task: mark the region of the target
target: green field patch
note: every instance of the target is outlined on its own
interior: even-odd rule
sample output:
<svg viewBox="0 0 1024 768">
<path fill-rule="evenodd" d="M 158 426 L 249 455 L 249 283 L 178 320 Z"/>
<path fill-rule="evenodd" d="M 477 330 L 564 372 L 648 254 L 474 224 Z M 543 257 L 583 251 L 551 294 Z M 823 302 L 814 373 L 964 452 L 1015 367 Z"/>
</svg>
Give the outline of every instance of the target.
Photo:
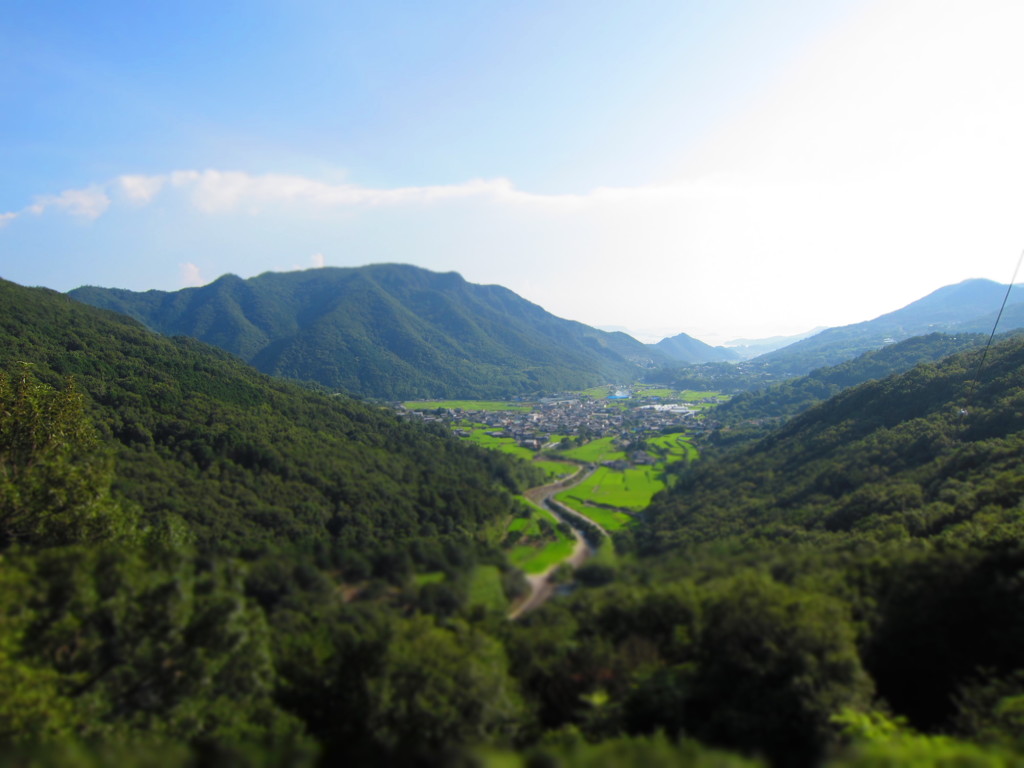
<svg viewBox="0 0 1024 768">
<path fill-rule="evenodd" d="M 485 448 L 504 452 L 529 461 L 535 456 L 535 451 L 519 446 L 513 438 L 503 437 L 494 437 L 487 434 L 488 428 L 473 429 L 471 436 L 467 439 Z"/>
<path fill-rule="evenodd" d="M 564 457 L 589 462 L 596 463 L 626 458 L 626 454 L 622 451 L 615 448 L 613 444 L 614 437 L 606 437 L 591 441 L 581 446 L 560 452 Z"/>
<path fill-rule="evenodd" d="M 540 530 L 535 519 L 529 518 L 521 518 L 514 518 L 507 528 L 508 532 L 519 531 L 525 536 L 540 536 Z"/>
<path fill-rule="evenodd" d="M 541 573 L 551 566 L 565 559 L 571 555 L 575 545 L 575 538 L 558 529 L 560 520 L 547 509 L 533 503 L 524 497 L 518 495 L 516 498 L 529 506 L 533 514 L 533 518 L 515 518 L 508 527 L 508 531 L 521 530 L 523 537 L 538 537 L 537 541 L 522 543 L 512 548 L 507 554 L 508 561 L 515 567 L 529 574 Z M 539 539 L 542 535 L 537 520 L 544 519 L 552 526 L 546 539 Z"/>
<path fill-rule="evenodd" d="M 414 577 L 414 581 L 416 585 L 421 587 L 427 584 L 443 582 L 446 578 L 446 574 L 442 571 L 433 571 L 431 572 L 415 574 Z"/>
<path fill-rule="evenodd" d="M 723 401 L 728 400 L 729 396 L 716 391 L 683 390 L 678 393 L 678 397 L 684 401 L 691 402 L 707 398 L 718 398 Z M 698 402 L 694 405 L 701 405 Z"/>
<path fill-rule="evenodd" d="M 666 388 L 651 388 L 638 390 L 634 394 L 635 397 L 648 398 L 672 399 L 678 396 L 678 391 Z"/>
<path fill-rule="evenodd" d="M 438 409 L 473 411 L 503 411 L 528 412 L 532 410 L 532 404 L 527 403 L 502 401 L 486 401 L 459 400 L 455 401 L 409 401 L 402 404 L 409 410 L 424 411 L 430 411 Z"/>
<path fill-rule="evenodd" d="M 600 467 L 582 482 L 566 492 L 584 500 L 637 511 L 645 509 L 650 503 L 651 497 L 665 487 L 658 470 L 652 467 L 637 467 L 619 471 L 604 467 Z"/>
<path fill-rule="evenodd" d="M 546 472 L 548 481 L 570 476 L 578 470 L 578 466 L 572 463 L 549 460 L 535 459 L 532 463 Z"/>
<path fill-rule="evenodd" d="M 591 388 L 581 391 L 579 394 L 596 399 L 603 399 L 613 392 L 613 388 L 607 385 Z"/>
<path fill-rule="evenodd" d="M 665 462 L 669 463 L 682 460 L 691 461 L 699 457 L 699 451 L 686 436 L 680 433 L 674 433 L 646 439 L 649 447 L 661 449 L 651 454 L 660 457 L 663 452 Z"/>
<path fill-rule="evenodd" d="M 556 498 L 567 506 L 611 532 L 621 529 L 632 523 L 632 518 L 624 513 L 602 508 L 587 505 L 584 500 L 573 494 L 576 489 L 557 494 Z"/>
<path fill-rule="evenodd" d="M 480 605 L 490 610 L 503 612 L 507 610 L 508 602 L 503 590 L 500 571 L 496 565 L 478 565 L 472 571 L 469 578 L 467 603 L 469 606 Z"/>
<path fill-rule="evenodd" d="M 575 540 L 567 537 L 559 532 L 561 538 L 557 541 L 539 548 L 527 545 L 517 546 L 508 553 L 508 560 L 512 565 L 528 574 L 542 573 L 550 567 L 568 558 L 573 552 L 575 545 Z"/>
</svg>

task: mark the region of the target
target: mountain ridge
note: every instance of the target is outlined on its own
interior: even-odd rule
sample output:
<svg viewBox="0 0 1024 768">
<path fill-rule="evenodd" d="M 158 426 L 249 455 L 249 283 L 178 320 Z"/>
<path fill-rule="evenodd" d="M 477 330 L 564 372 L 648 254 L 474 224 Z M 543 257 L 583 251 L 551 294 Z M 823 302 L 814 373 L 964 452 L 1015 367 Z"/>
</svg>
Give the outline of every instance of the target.
<svg viewBox="0 0 1024 768">
<path fill-rule="evenodd" d="M 834 365 L 886 344 L 929 333 L 984 332 L 991 331 L 998 309 L 1007 293 L 1008 286 L 980 278 L 972 278 L 955 284 L 944 286 L 905 306 L 867 321 L 825 329 L 805 339 L 754 358 L 754 362 L 764 366 L 774 373 L 785 375 L 801 375 L 820 367 Z M 1011 291 L 998 331 L 1006 331 L 1024 325 L 1024 286 L 1018 285 L 1016 293 Z"/>
<path fill-rule="evenodd" d="M 366 396 L 394 399 L 422 397 L 501 397 L 538 391 L 582 388 L 612 380 L 629 380 L 660 357 L 627 334 L 605 332 L 553 315 L 502 286 L 469 284 L 456 272 L 438 273 L 404 264 L 380 264 L 353 268 L 327 268 L 284 273 L 266 273 L 247 279 L 228 274 L 203 287 L 171 292 L 137 292 L 86 286 L 68 292 L 76 300 L 121 312 L 162 333 L 193 336 L 236 354 L 266 373 L 314 382 Z"/>
</svg>

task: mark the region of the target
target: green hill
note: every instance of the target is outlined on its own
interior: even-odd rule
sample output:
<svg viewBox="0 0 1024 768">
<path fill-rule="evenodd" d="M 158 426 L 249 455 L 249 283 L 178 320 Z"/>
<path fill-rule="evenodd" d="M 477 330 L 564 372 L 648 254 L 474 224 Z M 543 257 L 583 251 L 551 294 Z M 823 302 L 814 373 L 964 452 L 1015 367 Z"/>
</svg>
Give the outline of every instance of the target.
<svg viewBox="0 0 1024 768">
<path fill-rule="evenodd" d="M 747 422 L 774 423 L 803 411 L 815 404 L 827 399 L 852 386 L 905 371 L 923 362 L 933 362 L 956 352 L 979 346 L 985 342 L 986 337 L 978 334 L 962 334 L 955 336 L 937 333 L 913 337 L 904 341 L 866 352 L 851 360 L 836 365 L 818 369 L 805 376 L 776 383 L 764 388 L 740 393 L 715 410 L 715 419 L 730 426 Z"/>
<path fill-rule="evenodd" d="M 116 455 L 115 495 L 142 508 L 151 520 L 172 514 L 184 519 L 205 550 L 238 554 L 289 545 L 326 552 L 340 567 L 348 557 L 361 564 L 389 554 L 397 543 L 424 537 L 470 546 L 474 530 L 509 510 L 510 502 L 494 489 L 497 478 L 513 487 L 512 462 L 396 419 L 390 412 L 341 396 L 325 396 L 260 374 L 226 353 L 189 338 L 164 338 L 122 315 L 90 307 L 53 292 L 0 282 L 0 371 L 27 364 L 34 376 L 60 389 L 69 376 L 87 399 L 89 411 Z"/>
<path fill-rule="evenodd" d="M 171 292 L 150 291 L 142 293 L 91 287 L 78 288 L 69 294 L 82 302 L 125 313 L 165 335 L 188 335 L 220 347 L 241 357 L 265 373 L 319 383 L 332 389 L 385 399 L 505 397 L 529 392 L 580 389 L 611 380 L 632 380 L 655 354 L 626 334 L 605 332 L 556 317 L 502 287 L 470 284 L 455 273 L 438 274 L 412 266 L 391 264 L 352 268 L 328 268 L 288 273 L 269 273 L 247 280 L 229 274 L 204 287 Z"/>
<path fill-rule="evenodd" d="M 951 333 L 990 333 L 997 311 L 1007 294 L 1007 286 L 983 279 L 972 279 L 942 288 L 900 309 L 880 316 L 872 320 L 846 326 L 826 329 L 808 338 L 756 358 L 755 362 L 762 368 L 776 375 L 802 375 L 820 367 L 834 365 L 889 343 L 901 341 L 914 336 L 938 332 Z M 1020 327 L 1024 321 L 1021 304 L 1024 300 L 1024 294 L 1019 289 L 1010 293 L 1006 310 L 1000 324 L 1000 330 L 1005 331 Z"/>
<path fill-rule="evenodd" d="M 674 336 L 663 339 L 655 344 L 649 346 L 671 360 L 687 363 L 696 363 L 730 361 L 738 361 L 742 359 L 740 354 L 728 348 L 711 346 L 692 337 L 685 333 L 681 333 Z"/>
</svg>

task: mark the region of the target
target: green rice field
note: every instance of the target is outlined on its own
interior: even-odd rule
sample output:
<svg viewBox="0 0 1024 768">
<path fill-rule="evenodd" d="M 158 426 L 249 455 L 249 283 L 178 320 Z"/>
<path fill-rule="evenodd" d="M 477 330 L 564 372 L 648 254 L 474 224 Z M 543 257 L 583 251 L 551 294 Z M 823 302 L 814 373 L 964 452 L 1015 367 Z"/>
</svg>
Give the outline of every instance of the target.
<svg viewBox="0 0 1024 768">
<path fill-rule="evenodd" d="M 699 454 L 697 449 L 683 433 L 675 433 L 651 438 L 647 440 L 648 445 L 667 451 L 666 458 L 666 463 L 682 460 L 691 461 L 697 458 Z"/>
<path fill-rule="evenodd" d="M 493 437 L 487 434 L 490 428 L 478 428 L 473 430 L 471 435 L 468 439 L 477 444 L 485 448 L 497 450 L 516 456 L 525 460 L 532 460 L 535 454 L 532 450 L 519 446 L 513 438 L 501 438 Z"/>
<path fill-rule="evenodd" d="M 606 467 L 599 467 L 582 483 L 565 492 L 583 499 L 636 511 L 641 511 L 649 505 L 652 496 L 665 487 L 658 470 L 653 467 L 633 467 L 620 472 Z M 558 496 L 561 501 L 562 494 Z"/>
<path fill-rule="evenodd" d="M 559 521 L 551 512 L 528 501 L 522 497 L 516 497 L 530 506 L 534 516 L 530 518 L 515 518 L 508 527 L 509 531 L 522 531 L 524 537 L 541 535 L 537 520 L 546 519 L 552 526 L 555 540 L 537 544 L 521 544 L 510 550 L 507 556 L 510 563 L 515 567 L 529 574 L 540 573 L 571 555 L 575 545 L 575 538 L 557 529 Z"/>
<path fill-rule="evenodd" d="M 556 499 L 611 532 L 622 529 L 632 522 L 632 518 L 624 513 L 602 508 L 587 505 L 580 497 L 575 494 L 576 488 L 557 495 Z"/>
<path fill-rule="evenodd" d="M 613 437 L 606 437 L 591 441 L 581 446 L 560 452 L 560 455 L 577 460 L 596 463 L 626 458 L 626 453 L 613 447 Z"/>
<path fill-rule="evenodd" d="M 579 467 L 575 464 L 564 462 L 545 460 L 534 460 L 532 463 L 546 472 L 548 480 L 555 480 L 569 476 L 576 472 Z"/>
</svg>

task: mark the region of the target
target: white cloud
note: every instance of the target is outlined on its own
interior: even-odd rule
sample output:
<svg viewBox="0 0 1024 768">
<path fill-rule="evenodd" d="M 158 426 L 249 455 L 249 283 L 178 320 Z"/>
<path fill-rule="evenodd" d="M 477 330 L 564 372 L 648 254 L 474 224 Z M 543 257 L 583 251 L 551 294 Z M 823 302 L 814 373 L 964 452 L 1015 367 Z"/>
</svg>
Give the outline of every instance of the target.
<svg viewBox="0 0 1024 768">
<path fill-rule="evenodd" d="M 39 198 L 24 210 L 37 214 L 51 208 L 62 209 L 72 214 L 94 219 L 105 213 L 112 203 L 109 194 L 117 192 L 134 205 L 151 205 L 166 187 L 183 193 L 194 209 L 209 215 L 238 213 L 262 214 L 282 209 L 324 211 L 361 207 L 422 206 L 462 200 L 473 200 L 500 205 L 538 207 L 556 211 L 578 211 L 594 205 L 604 206 L 625 203 L 646 203 L 723 194 L 719 183 L 685 181 L 672 184 L 621 188 L 599 187 L 586 194 L 547 195 L 530 193 L 516 188 L 508 179 L 475 179 L 457 184 L 390 188 L 373 188 L 350 184 L 332 184 L 308 177 L 283 174 L 253 175 L 242 171 L 203 170 L 181 170 L 155 175 L 122 175 L 106 183 Z M 8 220 L 18 214 L 3 214 Z"/>
<path fill-rule="evenodd" d="M 148 204 L 153 200 L 163 187 L 167 180 L 165 176 L 122 175 L 116 181 L 123 193 L 133 202 L 139 204 Z"/>
<path fill-rule="evenodd" d="M 181 284 L 186 287 L 202 286 L 205 282 L 201 274 L 200 268 L 195 264 L 191 262 L 179 264 L 180 272 Z"/>
<path fill-rule="evenodd" d="M 18 217 L 18 214 L 13 212 L 8 212 L 0 214 L 0 228 L 4 227 L 4 226 Z"/>
<path fill-rule="evenodd" d="M 323 268 L 327 262 L 323 253 L 315 253 L 311 258 L 311 263 L 314 268 Z"/>
<path fill-rule="evenodd" d="M 39 197 L 33 204 L 27 207 L 27 211 L 39 215 L 51 208 L 64 210 L 73 215 L 89 219 L 96 219 L 106 211 L 112 202 L 102 187 L 98 186 L 91 186 L 86 188 L 66 190 L 56 195 Z"/>
</svg>

